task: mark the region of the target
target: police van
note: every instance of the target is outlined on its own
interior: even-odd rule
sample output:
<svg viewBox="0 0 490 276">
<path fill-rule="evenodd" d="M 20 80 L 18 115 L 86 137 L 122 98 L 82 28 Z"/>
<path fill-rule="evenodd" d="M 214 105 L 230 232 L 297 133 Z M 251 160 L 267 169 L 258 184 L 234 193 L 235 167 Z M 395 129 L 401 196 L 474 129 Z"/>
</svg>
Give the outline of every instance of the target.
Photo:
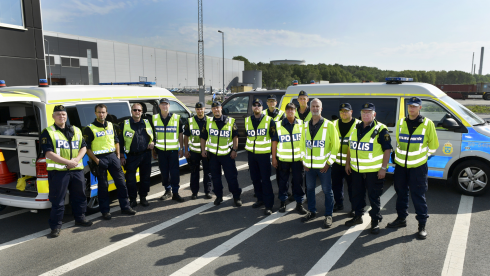
<svg viewBox="0 0 490 276">
<path fill-rule="evenodd" d="M 339 119 L 339 105 L 346 102 L 350 103 L 353 109 L 353 117 L 360 117 L 361 106 L 367 102 L 374 103 L 376 110 L 376 119 L 388 127 L 392 142 L 392 147 L 396 148 L 395 126 L 398 119 L 408 116 L 406 103 L 410 97 L 420 97 L 422 101 L 421 115 L 431 119 L 435 124 L 440 146 L 434 154 L 428 159 L 428 174 L 430 178 L 447 180 L 460 192 L 469 195 L 479 195 L 484 193 L 489 189 L 490 165 L 490 123 L 485 121 L 462 105 L 431 84 L 411 82 L 410 78 L 387 78 L 385 83 L 346 83 L 305 85 L 289 86 L 280 104 L 282 111 L 290 101 L 299 106 L 297 99 L 299 93 L 302 89 L 308 93 L 310 101 L 315 98 L 319 98 L 322 102 L 322 116 L 329 120 Z M 393 174 L 395 165 L 391 159 L 388 172 Z"/>
<path fill-rule="evenodd" d="M 0 151 L 0 164 L 3 155 L 9 171 L 15 177 L 9 181 L 3 181 L 0 174 L 0 209 L 9 206 L 32 209 L 46 209 L 51 207 L 48 197 L 49 191 L 46 166 L 46 161 L 39 145 L 39 137 L 43 129 L 53 124 L 52 113 L 55 105 L 64 105 L 67 112 L 67 124 L 77 126 L 82 130 L 95 120 L 94 106 L 99 103 L 106 104 L 108 111 L 107 120 L 115 124 L 119 123 L 131 116 L 130 107 L 131 103 L 141 103 L 143 108 L 142 118 L 151 119 L 151 115 L 159 113 L 158 100 L 164 97 L 168 98 L 170 102 L 170 112 L 178 114 L 185 119 L 193 115 L 174 95 L 164 88 L 123 85 L 102 85 L 86 86 L 82 85 L 64 86 L 52 86 L 48 87 L 43 79 L 39 86 L 0 87 Z M 83 161 L 86 180 L 86 193 L 88 201 L 88 209 L 96 210 L 98 206 L 97 188 L 98 180 L 90 171 L 88 164 L 89 157 L 85 154 Z M 160 173 L 157 160 L 153 160 L 152 176 Z M 109 191 L 115 190 L 115 186 L 109 174 Z M 17 189 L 17 183 L 25 180 L 25 188 Z M 180 166 L 187 164 L 186 158 L 182 158 L 178 161 Z M 64 202 L 68 203 L 68 196 Z M 0 85 L 5 83 L 0 80 Z M 147 83 L 148 86 L 155 83 Z"/>
</svg>

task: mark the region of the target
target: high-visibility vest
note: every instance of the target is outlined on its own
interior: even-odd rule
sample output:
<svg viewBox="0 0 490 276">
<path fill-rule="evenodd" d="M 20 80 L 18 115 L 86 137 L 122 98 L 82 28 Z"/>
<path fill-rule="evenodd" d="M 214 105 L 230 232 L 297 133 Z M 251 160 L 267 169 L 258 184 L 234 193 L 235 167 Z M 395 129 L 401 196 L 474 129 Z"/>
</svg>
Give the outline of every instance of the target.
<svg viewBox="0 0 490 276">
<path fill-rule="evenodd" d="M 199 153 L 201 153 L 200 138 L 200 133 L 201 129 L 199 127 L 195 118 L 193 117 L 192 117 L 188 119 L 190 131 L 189 142 L 189 149 L 194 152 Z M 210 117 L 205 116 L 206 122 L 209 121 Z"/>
<path fill-rule="evenodd" d="M 108 153 L 115 152 L 114 129 L 112 123 L 107 121 L 107 128 L 99 127 L 92 124 L 88 126 L 92 131 L 94 135 L 94 139 L 91 145 L 91 149 L 95 155 L 103 154 Z"/>
<path fill-rule="evenodd" d="M 82 138 L 83 136 L 81 130 L 75 126 L 73 126 L 74 132 L 71 143 L 72 149 L 70 150 L 70 143 L 63 133 L 59 130 L 56 129 L 54 124 L 46 129 L 51 138 L 55 153 L 65 159 L 70 160 L 73 158 L 77 157 L 82 144 Z M 46 157 L 47 169 L 48 171 L 52 170 L 63 171 L 67 171 L 66 164 L 58 163 Z M 77 167 L 70 169 L 71 170 L 81 170 L 84 168 L 82 158 L 78 163 Z"/>
<path fill-rule="evenodd" d="M 273 121 L 277 121 L 275 122 L 281 121 L 281 117 L 283 116 L 285 112 L 277 108 L 275 109 L 280 111 L 278 113 L 273 119 Z M 262 114 L 266 115 L 267 117 L 268 115 L 268 109 L 264 110 L 263 110 Z"/>
<path fill-rule="evenodd" d="M 304 120 L 302 121 L 305 123 L 310 120 L 311 120 L 312 116 L 311 109 L 308 114 Z M 296 118 L 301 120 L 299 114 L 299 108 L 297 108 L 295 115 Z"/>
<path fill-rule="evenodd" d="M 341 136 L 339 126 L 339 121 L 340 119 L 335 120 L 333 123 L 335 125 L 336 129 L 339 134 L 340 148 L 338 153 L 337 154 L 335 162 L 336 163 L 342 166 L 345 166 L 347 155 L 347 153 L 349 149 L 349 138 L 356 126 L 361 121 L 353 117 L 354 121 L 354 122 L 348 132 L 344 137 Z"/>
<path fill-rule="evenodd" d="M 253 153 L 261 154 L 266 153 L 271 153 L 271 139 L 269 129 L 271 123 L 272 117 L 265 115 L 260 122 L 256 131 L 253 126 L 251 117 L 247 117 L 245 120 L 245 125 L 247 136 L 246 144 L 245 149 Z"/>
<path fill-rule="evenodd" d="M 123 132 L 124 142 L 125 152 L 129 154 L 131 144 L 134 136 L 135 132 L 131 127 L 129 118 L 128 119 L 124 121 L 124 125 Z M 147 119 L 143 119 L 143 120 L 145 124 L 145 129 L 150 138 L 149 144 L 153 141 L 153 132 L 150 124 L 148 120 Z"/>
<path fill-rule="evenodd" d="M 439 145 L 434 123 L 429 119 L 425 117 L 423 121 L 410 136 L 405 118 L 401 118 L 397 123 L 396 131 L 397 147 L 395 151 L 395 163 L 403 167 L 412 168 L 418 167 L 426 163 L 429 156 L 435 153 Z M 407 152 L 407 147 L 408 149 L 408 155 Z"/>
<path fill-rule="evenodd" d="M 276 126 L 279 142 L 278 140 L 276 155 L 279 160 L 283 162 L 296 162 L 302 160 L 301 155 L 302 149 L 301 140 L 303 133 L 303 126 L 301 122 L 294 124 L 291 134 L 280 122 Z"/>
<path fill-rule="evenodd" d="M 227 117 L 224 125 L 221 130 L 219 130 L 215 121 L 214 117 L 207 121 L 206 126 L 206 130 L 208 133 L 208 138 L 206 144 L 206 150 L 218 156 L 221 156 L 229 154 L 233 145 L 232 129 L 235 122 L 235 118 Z"/>
<path fill-rule="evenodd" d="M 179 148 L 179 141 L 178 136 L 179 138 L 180 120 L 180 115 L 174 113 L 168 122 L 166 128 L 161 118 L 160 114 L 153 115 L 154 126 L 156 134 L 156 141 L 155 145 L 158 149 L 163 151 L 178 150 Z"/>
<path fill-rule="evenodd" d="M 350 149 L 350 165 L 352 169 L 360 173 L 377 172 L 381 169 L 382 165 L 384 151 L 383 150 L 381 144 L 378 143 L 377 138 L 379 134 L 382 130 L 388 128 L 383 124 L 375 121 L 375 126 L 367 133 L 363 136 L 359 142 L 358 141 L 357 135 L 358 130 L 356 126 L 349 139 Z M 359 127 L 363 127 L 362 122 L 361 122 Z M 374 133 L 376 130 L 376 134 Z"/>
<path fill-rule="evenodd" d="M 333 123 L 324 118 L 323 124 L 314 137 L 311 137 L 309 125 L 309 121 L 304 123 L 304 136 L 302 148 L 303 161 L 303 165 L 312 169 L 320 169 L 324 168 L 326 164 L 331 165 L 334 163 L 339 147 L 338 134 Z"/>
</svg>

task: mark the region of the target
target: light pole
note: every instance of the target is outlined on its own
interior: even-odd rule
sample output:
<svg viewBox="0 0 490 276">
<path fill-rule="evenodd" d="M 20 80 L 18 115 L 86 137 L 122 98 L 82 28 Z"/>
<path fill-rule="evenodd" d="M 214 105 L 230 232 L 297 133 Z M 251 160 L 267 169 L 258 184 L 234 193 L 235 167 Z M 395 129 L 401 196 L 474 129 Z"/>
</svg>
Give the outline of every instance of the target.
<svg viewBox="0 0 490 276">
<path fill-rule="evenodd" d="M 222 34 L 222 49 L 223 55 L 222 53 L 223 57 L 222 55 L 223 67 L 223 90 L 222 90 L 224 94 L 225 91 L 224 86 L 225 88 L 224 75 L 224 32 L 219 30 L 217 31 Z"/>
<path fill-rule="evenodd" d="M 51 75 L 50 58 L 49 42 L 47 39 L 44 39 L 44 41 L 48 43 L 48 56 L 49 76 L 50 81 L 49 84 L 52 85 Z"/>
</svg>

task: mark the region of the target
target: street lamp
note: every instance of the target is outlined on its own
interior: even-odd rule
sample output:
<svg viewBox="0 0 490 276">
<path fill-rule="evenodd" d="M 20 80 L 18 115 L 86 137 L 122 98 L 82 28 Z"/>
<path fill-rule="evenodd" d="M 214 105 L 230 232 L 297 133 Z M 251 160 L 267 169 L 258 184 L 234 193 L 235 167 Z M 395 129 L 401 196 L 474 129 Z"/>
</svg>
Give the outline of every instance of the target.
<svg viewBox="0 0 490 276">
<path fill-rule="evenodd" d="M 224 90 L 225 85 L 224 78 L 224 32 L 219 30 L 217 31 L 222 34 L 222 50 L 223 54 L 221 55 L 223 55 L 222 59 L 223 63 L 223 90 L 222 90 L 224 94 L 225 88 Z"/>
<path fill-rule="evenodd" d="M 46 39 L 43 40 L 48 43 L 48 59 L 49 73 L 50 75 L 49 74 L 50 83 L 48 84 L 52 85 L 51 74 L 50 56 L 49 43 L 50 42 Z"/>
</svg>

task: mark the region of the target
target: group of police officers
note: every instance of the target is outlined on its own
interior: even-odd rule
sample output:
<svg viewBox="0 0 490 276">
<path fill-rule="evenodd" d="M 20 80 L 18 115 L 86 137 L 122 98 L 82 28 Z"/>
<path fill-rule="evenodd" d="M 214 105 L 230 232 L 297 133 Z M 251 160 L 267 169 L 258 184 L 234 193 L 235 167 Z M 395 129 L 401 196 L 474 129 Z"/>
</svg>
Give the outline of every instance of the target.
<svg viewBox="0 0 490 276">
<path fill-rule="evenodd" d="M 428 234 L 425 229 L 428 213 L 425 195 L 428 185 L 428 172 L 427 161 L 439 145 L 433 121 L 420 115 L 422 100 L 415 96 L 407 101 L 408 117 L 400 119 L 396 125 L 397 148 L 393 151 L 387 126 L 376 120 L 375 104 L 367 103 L 360 107 L 360 120 L 353 117 L 353 108 L 347 101 L 339 106 L 340 119 L 332 121 L 322 117 L 322 101 L 314 98 L 308 107 L 309 98 L 305 90 L 298 94 L 299 109 L 292 103 L 288 103 L 284 112 L 276 108 L 277 100 L 275 95 L 268 96 L 266 110 L 261 99 L 253 99 L 252 107 L 253 115 L 245 119 L 246 140 L 245 149 L 248 153 L 248 164 L 256 198 L 253 208 L 265 207 L 264 215 L 272 215 L 274 203 L 274 195 L 271 179 L 271 162 L 276 171 L 278 187 L 279 212 L 286 212 L 286 200 L 296 201 L 296 211 L 303 215 L 301 222 L 312 221 L 317 215 L 315 195 L 316 182 L 319 178 L 325 201 L 323 227 L 330 228 L 333 222 L 333 212 L 344 210 L 344 179 L 351 205 L 350 219 L 344 223 L 348 226 L 362 224 L 366 205 L 366 192 L 370 204 L 371 234 L 380 233 L 379 223 L 382 219 L 380 198 L 390 157 L 396 165 L 394 173 L 394 186 L 397 194 L 396 209 L 398 217 L 386 226 L 390 228 L 406 226 L 410 191 L 419 224 L 417 237 L 424 240 Z M 63 218 L 65 197 L 68 190 L 76 225 L 89 227 L 93 224 L 84 215 L 87 206 L 82 158 L 87 153 L 98 181 L 98 197 L 102 218 L 111 220 L 107 170 L 115 183 L 122 214 L 135 215 L 138 193 L 141 206 L 148 206 L 152 157 L 158 160 L 165 192 L 161 200 L 171 199 L 181 203 L 185 201 L 179 194 L 179 158 L 186 157 L 191 170 L 191 199 L 197 199 L 199 190 L 199 172 L 202 163 L 203 173 L 204 199 L 212 199 L 211 190 L 215 195 L 214 205 L 220 205 L 223 199 L 222 170 L 226 179 L 236 207 L 242 206 L 241 193 L 235 160 L 238 147 L 238 131 L 234 118 L 223 115 L 220 102 L 212 102 L 212 117 L 205 116 L 204 103 L 198 102 L 195 106 L 196 115 L 185 121 L 177 114 L 169 112 L 170 101 L 164 98 L 159 101 L 160 113 L 147 118 L 143 116 L 146 106 L 135 102 L 131 108 L 131 118 L 125 120 L 117 127 L 107 120 L 107 106 L 100 104 L 95 105 L 95 121 L 83 130 L 66 124 L 67 114 L 63 106 L 56 106 L 53 111 L 54 124 L 42 131 L 41 142 L 46 158 L 52 207 L 49 223 L 52 230 L 51 237 L 59 236 Z M 139 168 L 140 183 L 138 188 L 136 175 Z M 307 197 L 307 211 L 302 205 Z M 291 185 L 292 194 L 287 194 Z"/>
</svg>

